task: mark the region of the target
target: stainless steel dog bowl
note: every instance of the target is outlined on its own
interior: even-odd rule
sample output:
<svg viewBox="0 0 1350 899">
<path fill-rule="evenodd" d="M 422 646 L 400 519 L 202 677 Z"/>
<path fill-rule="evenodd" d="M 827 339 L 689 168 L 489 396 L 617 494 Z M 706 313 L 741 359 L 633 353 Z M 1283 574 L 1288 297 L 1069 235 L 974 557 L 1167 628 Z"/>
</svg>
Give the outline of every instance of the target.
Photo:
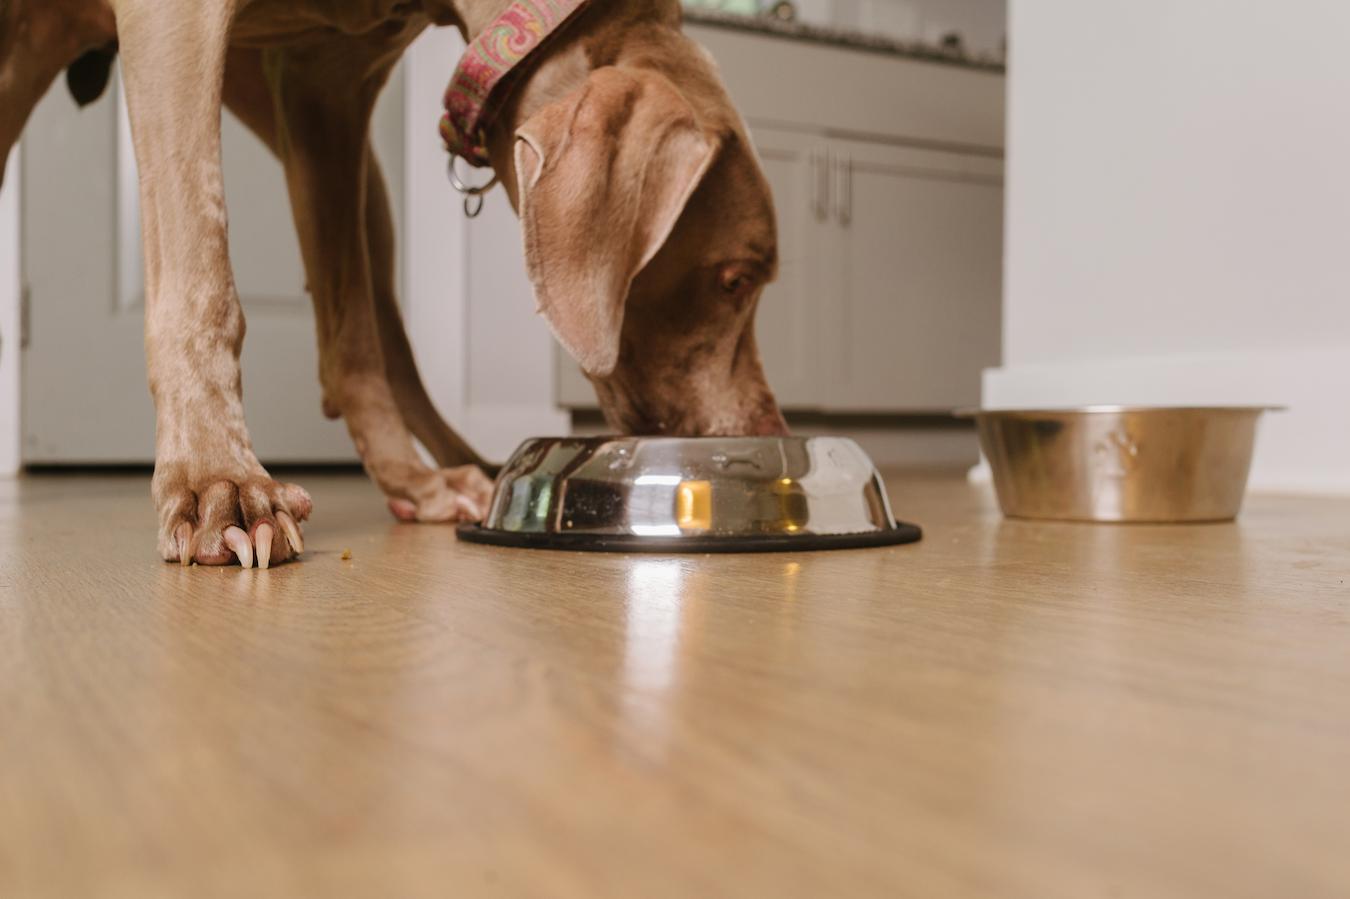
<svg viewBox="0 0 1350 899">
<path fill-rule="evenodd" d="M 1257 424 L 1266 407 L 1160 408 L 1100 406 L 1058 410 L 1006 410 L 957 413 L 976 420 L 984 453 L 990 463 L 1001 508 L 1007 516 L 1016 518 L 1145 523 L 1227 521 L 1236 518 L 1241 508 L 1253 454 Z"/>
<path fill-rule="evenodd" d="M 490 510 L 484 524 L 460 527 L 460 539 L 493 545 L 599 551 L 690 552 L 752 552 L 872 547 L 920 540 L 919 528 L 894 520 L 881 478 L 865 452 L 851 440 L 831 437 L 715 438 L 544 438 L 527 441 L 510 459 L 499 476 Z"/>
</svg>

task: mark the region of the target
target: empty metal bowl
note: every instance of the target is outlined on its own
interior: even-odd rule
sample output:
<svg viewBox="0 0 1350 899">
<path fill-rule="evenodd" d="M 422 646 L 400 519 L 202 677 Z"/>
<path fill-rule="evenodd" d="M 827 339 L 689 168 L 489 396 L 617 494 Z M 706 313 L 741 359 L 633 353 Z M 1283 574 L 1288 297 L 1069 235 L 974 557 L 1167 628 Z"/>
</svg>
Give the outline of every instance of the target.
<svg viewBox="0 0 1350 899">
<path fill-rule="evenodd" d="M 711 438 L 539 438 L 525 442 L 507 463 L 498 478 L 491 508 L 483 524 L 460 527 L 461 540 L 498 545 L 597 551 L 702 552 L 751 552 L 856 548 L 915 542 L 922 536 L 918 528 L 894 520 L 880 475 L 862 449 L 851 440 L 831 437 Z"/>
<path fill-rule="evenodd" d="M 1013 518 L 1152 523 L 1230 521 L 1240 512 L 1252 460 L 1258 419 L 1270 407 L 1153 407 L 1098 406 L 1056 410 L 988 410 L 957 413 L 976 420 L 983 450 L 991 466 L 1000 505 L 1005 515 Z"/>
</svg>

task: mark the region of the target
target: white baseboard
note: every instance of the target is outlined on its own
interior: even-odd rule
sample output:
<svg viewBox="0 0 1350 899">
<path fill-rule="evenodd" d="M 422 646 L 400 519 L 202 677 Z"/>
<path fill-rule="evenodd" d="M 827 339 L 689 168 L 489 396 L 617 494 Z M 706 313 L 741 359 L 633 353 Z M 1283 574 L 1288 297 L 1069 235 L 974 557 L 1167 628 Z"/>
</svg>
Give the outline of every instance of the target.
<svg viewBox="0 0 1350 899">
<path fill-rule="evenodd" d="M 935 426 L 882 427 L 855 427 L 824 422 L 816 425 L 793 425 L 793 434 L 800 436 L 832 435 L 847 437 L 856 441 L 880 469 L 957 469 L 974 463 L 979 455 L 978 442 L 974 431 L 965 427 Z"/>
<path fill-rule="evenodd" d="M 1276 405 L 1289 407 L 1287 412 L 1269 415 L 1262 423 L 1250 484 L 1254 491 L 1350 495 L 1350 353 L 1350 346 L 1330 346 L 1157 358 L 1139 358 L 1104 361 L 1068 360 L 1052 364 L 1012 365 L 984 373 L 984 407 L 989 408 L 1048 407 L 1099 404 L 1176 405 Z"/>
<path fill-rule="evenodd" d="M 21 462 L 20 375 L 21 335 L 21 305 L 22 285 L 20 259 L 20 166 L 19 149 L 15 147 L 8 164 L 3 188 L 0 192 L 0 478 L 18 474 Z"/>
</svg>

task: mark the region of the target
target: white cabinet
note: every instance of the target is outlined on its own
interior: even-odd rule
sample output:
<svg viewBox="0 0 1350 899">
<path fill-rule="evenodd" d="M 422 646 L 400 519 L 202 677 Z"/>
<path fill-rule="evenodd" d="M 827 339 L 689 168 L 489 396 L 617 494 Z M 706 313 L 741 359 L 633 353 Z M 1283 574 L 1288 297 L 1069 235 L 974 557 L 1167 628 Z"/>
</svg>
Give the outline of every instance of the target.
<svg viewBox="0 0 1350 899">
<path fill-rule="evenodd" d="M 766 292 L 757 326 L 769 378 L 785 408 L 858 413 L 925 412 L 978 404 L 981 370 L 999 362 L 1001 298 L 1003 163 L 998 157 L 936 151 L 874 142 L 824 138 L 778 129 L 759 128 L 754 132 L 775 196 L 779 219 L 782 268 L 779 281 Z"/>
<path fill-rule="evenodd" d="M 830 214 L 821 243 L 826 257 L 821 316 L 823 409 L 842 412 L 940 412 L 979 403 L 981 372 L 1001 361 L 1002 160 L 853 141 L 831 141 L 827 148 L 832 168 Z"/>
</svg>

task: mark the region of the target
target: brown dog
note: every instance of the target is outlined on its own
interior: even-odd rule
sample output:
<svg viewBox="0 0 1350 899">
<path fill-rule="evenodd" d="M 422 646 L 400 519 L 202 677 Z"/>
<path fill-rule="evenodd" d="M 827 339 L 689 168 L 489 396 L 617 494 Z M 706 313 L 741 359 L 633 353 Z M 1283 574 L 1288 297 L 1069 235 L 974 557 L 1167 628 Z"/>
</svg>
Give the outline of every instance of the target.
<svg viewBox="0 0 1350 899">
<path fill-rule="evenodd" d="M 396 304 L 390 207 L 368 137 L 370 114 L 387 76 L 409 43 L 428 25 L 456 25 L 470 40 L 506 7 L 506 0 L 0 0 L 0 160 L 13 144 L 32 108 L 62 69 L 82 103 L 101 93 L 118 42 L 142 183 L 148 371 L 158 418 L 153 492 L 160 519 L 159 550 L 166 560 L 265 567 L 302 551 L 299 523 L 311 512 L 305 490 L 272 480 L 253 454 L 241 400 L 239 358 L 245 327 L 228 260 L 219 121 L 222 102 L 274 150 L 285 168 L 317 322 L 325 413 L 344 418 L 366 468 L 404 520 L 451 521 L 480 518 L 491 490 L 480 460 L 435 412 L 417 373 Z M 763 375 L 753 335 L 755 304 L 776 269 L 776 237 L 770 193 L 746 133 L 707 55 L 682 35 L 678 0 L 597 0 L 530 61 L 522 83 L 494 120 L 488 135 L 491 159 L 522 220 L 528 266 L 542 314 L 594 383 L 610 425 L 629 433 L 772 434 L 786 429 Z M 414 437 L 438 460 L 439 471 L 420 462 Z"/>
</svg>

